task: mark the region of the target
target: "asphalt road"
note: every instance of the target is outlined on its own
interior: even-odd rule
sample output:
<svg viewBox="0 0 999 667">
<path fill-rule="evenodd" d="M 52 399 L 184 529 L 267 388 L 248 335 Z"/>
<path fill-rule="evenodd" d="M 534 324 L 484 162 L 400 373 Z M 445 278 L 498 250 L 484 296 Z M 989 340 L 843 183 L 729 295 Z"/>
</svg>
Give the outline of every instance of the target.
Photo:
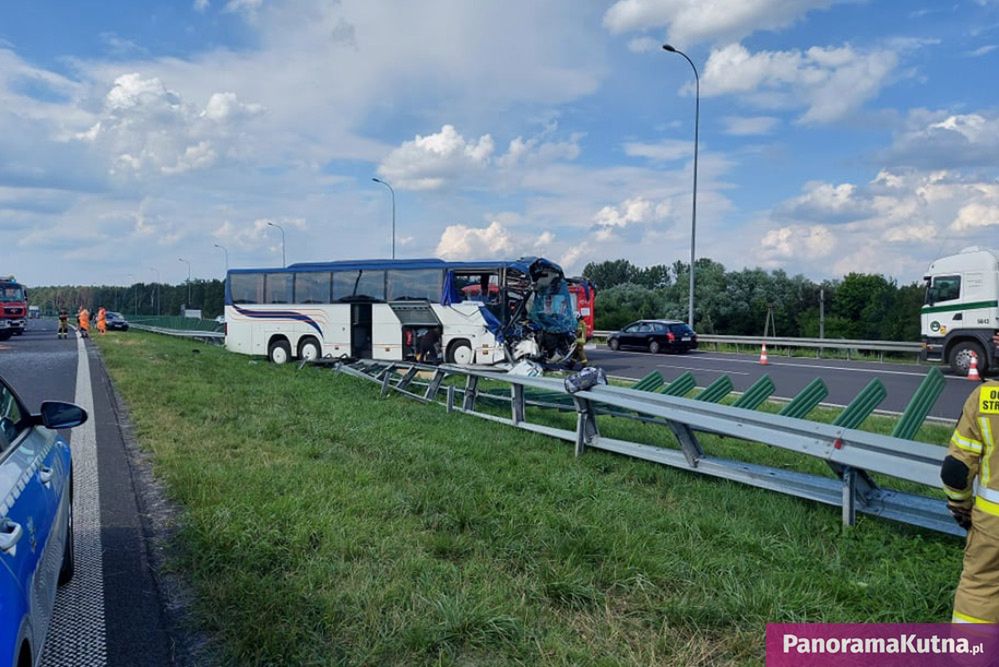
<svg viewBox="0 0 999 667">
<path fill-rule="evenodd" d="M 591 364 L 602 367 L 608 374 L 639 379 L 653 370 L 660 370 L 667 382 L 687 371 L 692 372 L 699 386 L 705 386 L 724 374 L 731 377 L 735 391 L 743 391 L 764 374 L 769 374 L 776 386 L 775 397 L 792 398 L 815 378 L 822 378 L 830 390 L 826 403 L 846 406 L 871 380 L 877 378 L 885 385 L 887 396 L 878 409 L 899 412 L 905 408 L 928 371 L 929 366 L 914 364 L 889 364 L 855 361 L 785 357 L 769 354 L 768 365 L 760 365 L 758 355 L 750 355 L 697 351 L 685 355 L 665 354 L 653 355 L 647 352 L 627 351 L 612 351 L 602 345 L 586 352 Z M 964 378 L 948 375 L 945 371 L 946 383 L 944 391 L 930 412 L 931 417 L 954 420 L 959 417 L 963 404 L 975 383 Z"/>
<path fill-rule="evenodd" d="M 42 400 L 63 400 L 91 406 L 90 422 L 68 433 L 73 454 L 76 571 L 73 580 L 59 590 L 54 617 L 47 639 L 42 665 L 163 665 L 171 663 L 170 644 L 164 626 L 159 593 L 147 559 L 147 551 L 130 466 L 113 405 L 110 383 L 91 342 L 81 347 L 77 339 L 57 340 L 54 320 L 32 320 L 25 335 L 0 343 L 0 373 L 16 390 L 31 410 L 36 411 Z M 80 360 L 80 349 L 85 350 L 86 360 Z"/>
</svg>

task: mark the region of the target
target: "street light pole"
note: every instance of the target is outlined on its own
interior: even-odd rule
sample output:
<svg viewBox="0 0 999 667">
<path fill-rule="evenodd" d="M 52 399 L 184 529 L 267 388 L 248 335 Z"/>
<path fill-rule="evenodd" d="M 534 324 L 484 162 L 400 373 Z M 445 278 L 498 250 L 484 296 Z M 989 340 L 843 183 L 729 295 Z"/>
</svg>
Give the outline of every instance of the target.
<svg viewBox="0 0 999 667">
<path fill-rule="evenodd" d="M 188 277 L 187 281 L 188 291 L 187 302 L 184 309 L 190 309 L 192 304 L 191 303 L 191 262 L 183 258 L 179 258 L 179 261 L 186 263 L 188 268 Z"/>
<path fill-rule="evenodd" d="M 396 240 L 396 205 L 395 192 L 391 185 L 387 182 L 373 176 L 372 181 L 379 183 L 387 187 L 391 193 L 392 211 L 392 259 L 394 260 L 396 256 L 395 250 Z"/>
<path fill-rule="evenodd" d="M 138 292 L 137 283 L 135 283 L 135 274 L 129 273 L 128 276 L 133 282 L 134 290 L 135 292 L 133 300 L 133 313 L 138 316 Z"/>
<path fill-rule="evenodd" d="M 281 232 L 282 244 L 282 267 L 286 267 L 285 240 L 285 232 L 282 226 L 279 225 L 268 220 L 267 225 L 276 228 Z"/>
<path fill-rule="evenodd" d="M 689 302 L 688 323 L 692 330 L 694 326 L 694 298 L 695 276 L 695 251 L 698 163 L 699 123 L 699 75 L 696 67 L 690 58 L 681 51 L 668 44 L 664 44 L 662 48 L 666 51 L 679 54 L 690 64 L 695 76 L 695 136 L 693 170 L 692 220 L 691 225 L 691 245 L 689 275 Z"/>
<path fill-rule="evenodd" d="M 225 258 L 225 265 L 226 273 L 228 273 L 229 267 L 229 259 L 228 250 L 223 246 L 217 243 L 214 243 L 214 247 L 218 248 L 223 250 Z"/>
<path fill-rule="evenodd" d="M 158 317 L 160 314 L 160 272 L 154 267 L 149 267 L 156 275 L 156 287 L 155 291 L 156 307 L 156 313 Z"/>
</svg>

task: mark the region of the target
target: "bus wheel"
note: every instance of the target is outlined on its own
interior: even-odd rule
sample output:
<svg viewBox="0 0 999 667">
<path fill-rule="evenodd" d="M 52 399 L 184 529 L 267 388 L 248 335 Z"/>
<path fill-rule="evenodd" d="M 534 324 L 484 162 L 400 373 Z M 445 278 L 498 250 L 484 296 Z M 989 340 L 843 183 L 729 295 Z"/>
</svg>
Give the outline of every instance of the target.
<svg viewBox="0 0 999 667">
<path fill-rule="evenodd" d="M 447 352 L 447 360 L 449 363 L 462 364 L 471 364 L 473 360 L 473 351 L 471 345 L 468 340 L 460 339 L 451 343 Z"/>
<path fill-rule="evenodd" d="M 270 346 L 268 352 L 268 357 L 271 362 L 279 365 L 287 362 L 291 356 L 291 351 L 288 342 L 284 340 L 276 340 Z"/>
<path fill-rule="evenodd" d="M 300 360 L 307 361 L 314 361 L 320 358 L 321 355 L 319 343 L 316 339 L 311 337 L 303 340 L 299 345 L 299 352 L 298 356 Z"/>
</svg>

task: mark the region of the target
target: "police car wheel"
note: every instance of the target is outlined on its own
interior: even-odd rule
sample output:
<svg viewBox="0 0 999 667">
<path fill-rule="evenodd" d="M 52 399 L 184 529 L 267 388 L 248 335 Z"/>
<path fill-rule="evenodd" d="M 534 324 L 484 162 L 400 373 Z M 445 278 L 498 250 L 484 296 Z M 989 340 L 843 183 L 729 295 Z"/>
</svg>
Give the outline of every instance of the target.
<svg viewBox="0 0 999 667">
<path fill-rule="evenodd" d="M 268 357 L 271 362 L 278 365 L 286 363 L 291 358 L 291 352 L 289 344 L 285 341 L 280 341 L 280 340 L 271 344 L 268 353 Z"/>
</svg>

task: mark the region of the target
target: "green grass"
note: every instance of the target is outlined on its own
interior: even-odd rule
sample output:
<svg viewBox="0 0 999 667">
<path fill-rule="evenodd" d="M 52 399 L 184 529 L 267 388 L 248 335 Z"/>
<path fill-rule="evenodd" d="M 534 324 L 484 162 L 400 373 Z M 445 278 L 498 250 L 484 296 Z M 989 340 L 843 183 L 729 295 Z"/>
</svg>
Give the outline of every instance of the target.
<svg viewBox="0 0 999 667">
<path fill-rule="evenodd" d="M 97 340 L 116 385 L 129 405 L 141 445 L 153 454 L 154 470 L 183 511 L 174 568 L 188 576 L 198 594 L 198 623 L 220 637 L 226 661 L 235 664 L 715 665 L 763 663 L 766 622 L 946 621 L 960 568 L 962 543 L 951 538 L 864 516 L 853 531 L 841 531 L 838 509 L 596 451 L 575 460 L 572 445 L 397 397 L 379 400 L 377 385 L 321 370 L 278 367 L 210 347 L 153 335 L 130 333 Z M 766 462 L 796 466 L 775 448 L 705 438 L 705 447 Z M 662 427 L 617 421 L 606 426 L 670 445 Z"/>
</svg>

